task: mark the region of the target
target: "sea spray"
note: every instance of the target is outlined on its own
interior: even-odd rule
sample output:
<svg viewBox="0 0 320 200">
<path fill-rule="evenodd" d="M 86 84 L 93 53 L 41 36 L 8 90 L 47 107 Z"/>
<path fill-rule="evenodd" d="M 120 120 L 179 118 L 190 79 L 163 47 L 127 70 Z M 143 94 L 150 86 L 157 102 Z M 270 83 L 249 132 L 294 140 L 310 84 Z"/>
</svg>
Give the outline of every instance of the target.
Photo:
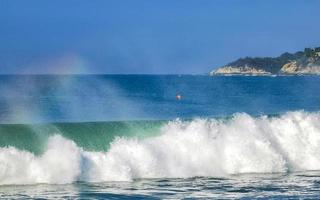
<svg viewBox="0 0 320 200">
<path fill-rule="evenodd" d="M 218 177 L 244 173 L 284 173 L 296 171 L 315 170 L 320 170 L 320 112 L 310 113 L 301 111 L 287 113 L 276 117 L 263 116 L 256 118 L 246 114 L 235 114 L 231 119 L 195 119 L 191 121 L 172 120 L 162 127 L 160 135 L 144 138 L 140 138 L 121 136 L 114 139 L 107 151 L 88 151 L 76 145 L 74 141 L 65 138 L 60 135 L 54 135 L 49 138 L 46 150 L 43 154 L 39 155 L 9 147 L 0 149 L 0 184 L 64 183 L 69 183 L 77 181 L 99 182 L 104 181 L 130 181 L 137 178 L 168 178 L 179 177 L 183 178 L 201 176 Z"/>
</svg>

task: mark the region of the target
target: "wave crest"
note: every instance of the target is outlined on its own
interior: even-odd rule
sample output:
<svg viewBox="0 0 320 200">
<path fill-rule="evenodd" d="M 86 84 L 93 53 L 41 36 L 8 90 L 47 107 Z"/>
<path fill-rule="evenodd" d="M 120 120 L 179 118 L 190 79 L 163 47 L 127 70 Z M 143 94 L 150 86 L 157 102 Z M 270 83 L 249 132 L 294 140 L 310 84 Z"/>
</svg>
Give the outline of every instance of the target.
<svg viewBox="0 0 320 200">
<path fill-rule="evenodd" d="M 267 173 L 309 170 L 320 170 L 320 114 L 297 111 L 270 118 L 266 116 L 255 118 L 246 114 L 235 114 L 230 120 L 202 119 L 196 119 L 192 121 L 182 121 L 178 120 L 167 123 L 162 129 L 160 135 L 143 139 L 119 137 L 114 140 L 107 152 L 92 152 L 86 151 L 76 145 L 73 141 L 66 139 L 59 135 L 51 136 L 44 154 L 37 156 L 29 152 L 18 150 L 13 147 L 0 148 L 0 184 L 62 183 L 70 183 L 76 181 L 129 181 L 136 178 L 163 178 L 205 176 L 211 176 L 218 177 L 241 173 Z"/>
</svg>

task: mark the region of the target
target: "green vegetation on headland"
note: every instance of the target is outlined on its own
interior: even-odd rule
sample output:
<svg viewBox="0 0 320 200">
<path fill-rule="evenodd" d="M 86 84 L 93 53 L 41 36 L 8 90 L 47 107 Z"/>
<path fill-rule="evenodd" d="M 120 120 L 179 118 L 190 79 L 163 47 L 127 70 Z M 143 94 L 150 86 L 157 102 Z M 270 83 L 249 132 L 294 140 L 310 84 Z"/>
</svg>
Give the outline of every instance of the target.
<svg viewBox="0 0 320 200">
<path fill-rule="evenodd" d="M 241 58 L 224 66 L 218 68 L 210 72 L 210 75 L 223 75 L 234 74 L 257 75 L 287 74 L 320 74 L 320 47 L 315 48 L 307 48 L 303 51 L 299 51 L 293 54 L 288 52 L 284 53 L 278 57 L 249 57 Z"/>
</svg>

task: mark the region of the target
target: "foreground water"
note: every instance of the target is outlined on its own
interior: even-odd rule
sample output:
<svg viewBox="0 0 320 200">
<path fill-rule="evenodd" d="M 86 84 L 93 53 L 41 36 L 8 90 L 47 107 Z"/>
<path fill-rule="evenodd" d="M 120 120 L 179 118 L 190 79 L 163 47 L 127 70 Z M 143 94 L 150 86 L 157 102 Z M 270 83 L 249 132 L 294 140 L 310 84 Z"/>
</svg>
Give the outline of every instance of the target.
<svg viewBox="0 0 320 200">
<path fill-rule="evenodd" d="M 112 76 L 0 76 L 0 197 L 9 199 L 16 198 L 172 198 L 245 198 L 262 197 L 271 198 L 319 198 L 320 168 L 320 78 L 311 76 L 289 77 L 232 77 L 116 75 Z M 176 94 L 182 95 L 182 100 L 176 100 Z"/>
<path fill-rule="evenodd" d="M 201 198 L 206 199 L 210 198 L 225 199 L 233 199 L 237 198 L 250 199 L 272 198 L 275 199 L 318 199 L 320 191 L 320 172 L 306 172 L 302 173 L 282 174 L 250 174 L 233 176 L 225 178 L 201 178 L 175 179 L 139 179 L 132 182 L 118 182 L 88 183 L 82 182 L 64 185 L 52 185 L 45 184 L 10 186 L 0 186 L 0 198 L 13 199 L 32 199 L 36 198 L 43 199 L 133 199 L 186 199 Z"/>
</svg>

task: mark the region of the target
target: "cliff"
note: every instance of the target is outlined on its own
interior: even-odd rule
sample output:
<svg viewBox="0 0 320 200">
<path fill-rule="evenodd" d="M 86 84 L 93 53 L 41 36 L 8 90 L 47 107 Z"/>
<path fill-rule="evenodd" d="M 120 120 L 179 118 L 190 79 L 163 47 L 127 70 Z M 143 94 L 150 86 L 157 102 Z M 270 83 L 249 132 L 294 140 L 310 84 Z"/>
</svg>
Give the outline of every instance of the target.
<svg viewBox="0 0 320 200">
<path fill-rule="evenodd" d="M 284 53 L 277 57 L 254 57 L 256 58 L 249 57 L 241 58 L 235 61 L 211 71 L 209 75 L 261 75 L 284 74 L 320 74 L 320 48 L 311 49 L 307 48 L 303 51 L 299 51 L 295 53 Z"/>
<path fill-rule="evenodd" d="M 280 68 L 280 73 L 285 74 L 313 74 L 320 75 L 320 59 L 316 61 L 305 62 L 297 61 L 291 61 L 282 66 L 281 70 Z"/>
</svg>

